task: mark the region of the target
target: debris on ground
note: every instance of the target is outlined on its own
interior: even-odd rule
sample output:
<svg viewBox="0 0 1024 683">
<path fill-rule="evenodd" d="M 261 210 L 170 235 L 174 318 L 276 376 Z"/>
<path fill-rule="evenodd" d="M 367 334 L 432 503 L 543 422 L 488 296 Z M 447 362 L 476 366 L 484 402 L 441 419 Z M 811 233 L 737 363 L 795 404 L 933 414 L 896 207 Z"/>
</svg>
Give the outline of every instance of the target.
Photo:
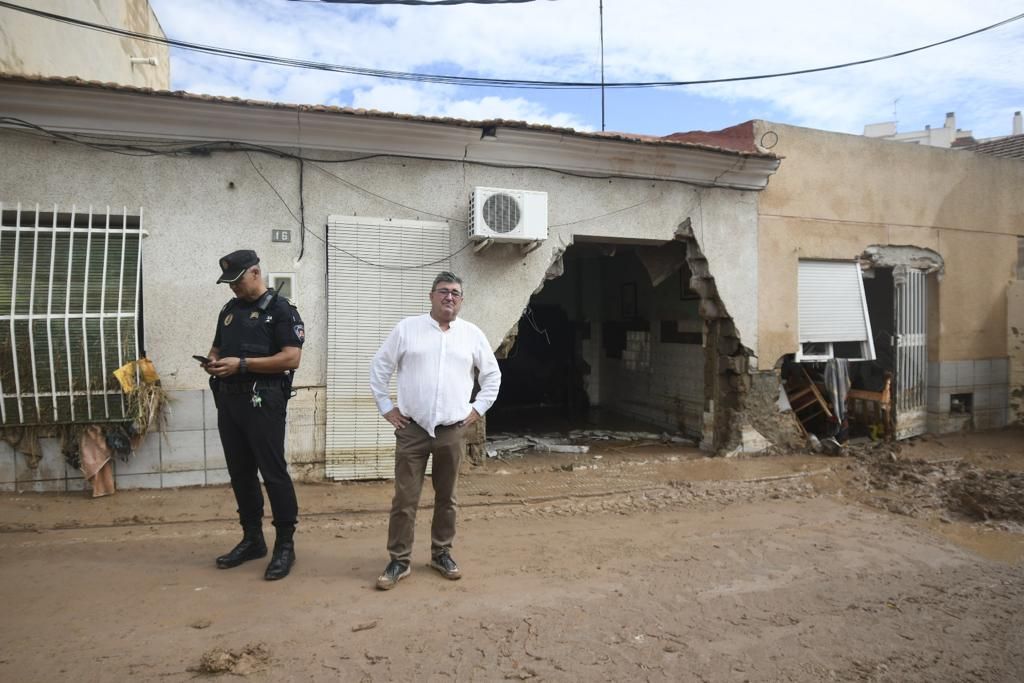
<svg viewBox="0 0 1024 683">
<path fill-rule="evenodd" d="M 948 521 L 951 515 L 978 522 L 999 521 L 1024 522 L 1024 473 L 1002 470 L 983 469 L 958 458 L 941 461 L 898 458 L 898 446 L 879 442 L 868 446 L 856 446 L 848 449 L 849 454 L 855 456 L 849 468 L 854 470 L 852 478 L 867 495 L 866 503 L 905 516 L 918 517 L 931 511 Z"/>
<path fill-rule="evenodd" d="M 489 436 L 486 442 L 485 452 L 488 458 L 500 458 L 524 454 L 528 452 L 571 454 L 587 454 L 590 450 L 589 442 L 609 441 L 638 444 L 670 444 L 688 447 L 696 446 L 695 441 L 681 436 L 664 433 L 629 431 L 591 430 L 571 430 L 568 435 L 556 434 L 546 434 L 515 436 L 507 434 L 496 434 Z"/>
<path fill-rule="evenodd" d="M 227 673 L 244 676 L 263 671 L 269 668 L 271 659 L 269 650 L 264 643 L 251 643 L 238 651 L 227 650 L 222 648 L 213 648 L 202 655 L 199 665 L 191 670 L 201 674 L 215 675 Z"/>
</svg>

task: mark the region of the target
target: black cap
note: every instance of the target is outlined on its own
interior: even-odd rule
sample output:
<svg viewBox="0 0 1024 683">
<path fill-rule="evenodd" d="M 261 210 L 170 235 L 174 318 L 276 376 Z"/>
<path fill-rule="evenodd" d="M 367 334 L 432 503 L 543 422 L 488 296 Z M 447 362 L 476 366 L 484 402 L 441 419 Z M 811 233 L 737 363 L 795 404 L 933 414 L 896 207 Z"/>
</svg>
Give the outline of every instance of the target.
<svg viewBox="0 0 1024 683">
<path fill-rule="evenodd" d="M 222 272 L 222 274 L 216 283 L 232 283 L 239 279 L 245 272 L 249 268 L 257 264 L 261 261 L 254 250 L 237 250 L 221 258 L 219 262 Z"/>
</svg>

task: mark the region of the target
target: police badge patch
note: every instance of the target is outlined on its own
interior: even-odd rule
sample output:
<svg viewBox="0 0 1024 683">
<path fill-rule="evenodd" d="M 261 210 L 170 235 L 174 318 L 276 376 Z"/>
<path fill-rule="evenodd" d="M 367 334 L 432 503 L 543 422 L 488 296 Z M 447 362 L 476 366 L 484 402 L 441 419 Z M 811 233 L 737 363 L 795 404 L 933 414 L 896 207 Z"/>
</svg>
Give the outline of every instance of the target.
<svg viewBox="0 0 1024 683">
<path fill-rule="evenodd" d="M 224 322 L 224 326 L 226 326 L 230 325 L 233 320 L 233 313 L 230 313 L 225 317 Z"/>
<path fill-rule="evenodd" d="M 304 341 L 304 327 L 301 323 L 293 327 L 294 334 L 299 341 Z"/>
</svg>

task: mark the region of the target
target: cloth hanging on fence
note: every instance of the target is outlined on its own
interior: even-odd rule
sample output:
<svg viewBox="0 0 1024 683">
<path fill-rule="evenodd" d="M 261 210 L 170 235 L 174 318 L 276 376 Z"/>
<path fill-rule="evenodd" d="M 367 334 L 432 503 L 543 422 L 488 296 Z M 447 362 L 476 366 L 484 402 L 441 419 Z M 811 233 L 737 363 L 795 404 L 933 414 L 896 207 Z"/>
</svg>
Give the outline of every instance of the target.
<svg viewBox="0 0 1024 683">
<path fill-rule="evenodd" d="M 92 497 L 99 497 L 113 494 L 115 490 L 113 471 L 113 463 L 106 437 L 101 427 L 97 425 L 91 425 L 82 431 L 80 439 L 81 469 L 86 479 L 92 485 Z"/>
<path fill-rule="evenodd" d="M 824 375 L 825 386 L 830 396 L 832 413 L 838 424 L 841 427 L 846 417 L 846 407 L 847 393 L 852 385 L 849 376 L 849 359 L 834 359 L 827 360 Z"/>
</svg>

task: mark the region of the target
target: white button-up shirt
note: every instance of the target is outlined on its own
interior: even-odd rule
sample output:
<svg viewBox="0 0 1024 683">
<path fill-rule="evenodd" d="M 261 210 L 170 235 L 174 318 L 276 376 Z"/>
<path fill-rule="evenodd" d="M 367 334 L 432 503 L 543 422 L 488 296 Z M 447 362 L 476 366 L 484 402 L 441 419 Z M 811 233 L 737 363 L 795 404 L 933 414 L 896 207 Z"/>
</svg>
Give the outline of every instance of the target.
<svg viewBox="0 0 1024 683">
<path fill-rule="evenodd" d="M 501 376 L 497 361 L 485 335 L 475 324 L 456 318 L 445 332 L 429 313 L 404 319 L 397 324 L 373 358 L 370 371 L 370 386 L 381 415 L 388 413 L 394 406 L 388 391 L 389 380 L 397 369 L 397 394 L 399 411 L 414 421 L 433 437 L 436 426 L 456 424 L 466 418 L 473 408 L 482 416 L 497 399 Z M 473 368 L 478 368 L 480 389 L 474 401 L 470 403 L 474 382 Z"/>
</svg>

